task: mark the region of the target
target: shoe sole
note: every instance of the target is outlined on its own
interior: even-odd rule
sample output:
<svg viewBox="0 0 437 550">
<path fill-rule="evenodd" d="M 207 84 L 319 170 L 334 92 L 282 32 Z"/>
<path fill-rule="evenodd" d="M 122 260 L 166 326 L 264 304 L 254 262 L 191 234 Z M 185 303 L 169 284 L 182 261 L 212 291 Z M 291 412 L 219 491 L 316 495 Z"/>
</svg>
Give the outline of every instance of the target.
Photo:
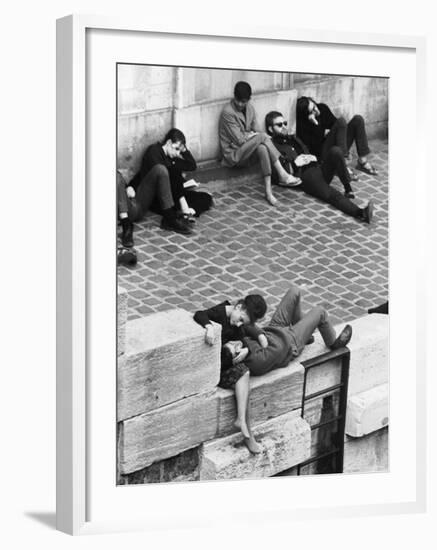
<svg viewBox="0 0 437 550">
<path fill-rule="evenodd" d="M 368 208 L 367 223 L 369 223 L 370 224 L 373 218 L 374 212 L 374 203 L 371 201 L 369 201 L 367 208 Z"/>
</svg>

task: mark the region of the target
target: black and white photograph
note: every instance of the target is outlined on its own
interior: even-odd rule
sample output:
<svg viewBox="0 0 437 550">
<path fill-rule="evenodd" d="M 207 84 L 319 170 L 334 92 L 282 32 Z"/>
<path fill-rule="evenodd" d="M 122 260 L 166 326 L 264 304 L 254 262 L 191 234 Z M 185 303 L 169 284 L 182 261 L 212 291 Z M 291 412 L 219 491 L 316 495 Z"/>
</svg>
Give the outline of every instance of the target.
<svg viewBox="0 0 437 550">
<path fill-rule="evenodd" d="M 117 199 L 115 230 L 117 265 L 117 485 L 265 478 L 277 476 L 389 472 L 389 287 L 388 283 L 389 103 L 389 78 L 360 76 L 117 63 L 117 172 L 114 177 Z"/>
</svg>

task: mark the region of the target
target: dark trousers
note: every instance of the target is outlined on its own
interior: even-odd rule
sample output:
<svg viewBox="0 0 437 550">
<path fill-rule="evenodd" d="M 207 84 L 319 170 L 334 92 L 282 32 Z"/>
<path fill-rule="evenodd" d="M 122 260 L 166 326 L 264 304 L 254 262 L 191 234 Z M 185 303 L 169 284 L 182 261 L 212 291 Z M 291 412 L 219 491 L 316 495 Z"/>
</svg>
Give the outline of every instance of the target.
<svg viewBox="0 0 437 550">
<path fill-rule="evenodd" d="M 347 124 L 343 117 L 338 118 L 325 138 L 322 153 L 322 158 L 331 147 L 335 146 L 339 146 L 344 156 L 347 156 L 348 152 L 355 141 L 358 156 L 363 157 L 368 155 L 370 151 L 365 126 L 365 121 L 361 115 L 355 115 Z"/>
<path fill-rule="evenodd" d="M 156 196 L 163 211 L 173 207 L 174 203 L 172 195 L 168 170 L 164 165 L 157 164 L 144 176 L 137 187 L 135 199 L 128 199 L 126 192 L 125 183 L 122 177 L 117 174 L 117 190 L 118 212 L 127 212 L 130 221 L 138 221 L 146 214 Z"/>
<path fill-rule="evenodd" d="M 360 208 L 349 199 L 344 196 L 341 192 L 332 187 L 326 182 L 323 169 L 319 166 L 312 166 L 303 171 L 301 178 L 302 180 L 302 184 L 301 188 L 304 192 L 321 200 L 333 206 L 348 215 L 357 218 L 362 216 L 362 209 Z"/>
<path fill-rule="evenodd" d="M 324 179 L 327 184 L 331 183 L 332 179 L 336 174 L 338 176 L 346 192 L 351 191 L 352 189 L 350 183 L 351 179 L 342 150 L 337 146 L 333 146 L 328 149 L 324 149 L 322 153 L 321 165 Z"/>
</svg>

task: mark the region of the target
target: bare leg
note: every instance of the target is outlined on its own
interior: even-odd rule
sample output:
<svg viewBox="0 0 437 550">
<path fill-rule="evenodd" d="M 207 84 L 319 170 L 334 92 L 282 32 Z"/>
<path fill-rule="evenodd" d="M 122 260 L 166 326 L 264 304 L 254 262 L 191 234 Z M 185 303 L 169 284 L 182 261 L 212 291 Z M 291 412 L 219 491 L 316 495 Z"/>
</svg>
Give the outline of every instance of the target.
<svg viewBox="0 0 437 550">
<path fill-rule="evenodd" d="M 249 372 L 247 371 L 244 375 L 239 378 L 235 385 L 235 393 L 237 408 L 237 417 L 233 425 L 240 430 L 245 438 L 250 438 L 250 433 L 246 421 L 246 414 L 248 405 L 249 395 Z"/>
<path fill-rule="evenodd" d="M 271 183 L 271 177 L 269 174 L 268 176 L 264 176 L 265 190 L 265 195 L 266 199 L 272 206 L 276 206 L 278 202 L 278 199 L 273 195 Z"/>
<path fill-rule="evenodd" d="M 259 454 L 262 450 L 262 446 L 258 443 L 253 434 L 250 423 L 250 400 L 248 403 L 246 414 L 246 422 L 247 424 L 250 437 L 245 439 L 244 441 L 249 450 L 254 454 Z"/>
</svg>

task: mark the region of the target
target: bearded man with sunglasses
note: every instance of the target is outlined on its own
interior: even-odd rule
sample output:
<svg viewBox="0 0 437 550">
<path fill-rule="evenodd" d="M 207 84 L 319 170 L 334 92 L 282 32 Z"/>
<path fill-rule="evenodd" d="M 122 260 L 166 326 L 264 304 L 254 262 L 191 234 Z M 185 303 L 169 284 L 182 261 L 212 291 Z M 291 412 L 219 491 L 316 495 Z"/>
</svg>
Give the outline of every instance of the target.
<svg viewBox="0 0 437 550">
<path fill-rule="evenodd" d="M 348 215 L 368 223 L 373 219 L 373 200 L 369 201 L 365 207 L 360 208 L 348 198 L 334 188 L 329 185 L 334 177 L 334 172 L 324 164 L 320 165 L 315 156 L 310 154 L 305 144 L 297 136 L 287 133 L 287 122 L 279 111 L 270 111 L 265 118 L 265 127 L 279 153 L 281 154 L 280 161 L 286 170 L 303 180 L 300 188 L 306 193 L 330 204 Z"/>
</svg>

